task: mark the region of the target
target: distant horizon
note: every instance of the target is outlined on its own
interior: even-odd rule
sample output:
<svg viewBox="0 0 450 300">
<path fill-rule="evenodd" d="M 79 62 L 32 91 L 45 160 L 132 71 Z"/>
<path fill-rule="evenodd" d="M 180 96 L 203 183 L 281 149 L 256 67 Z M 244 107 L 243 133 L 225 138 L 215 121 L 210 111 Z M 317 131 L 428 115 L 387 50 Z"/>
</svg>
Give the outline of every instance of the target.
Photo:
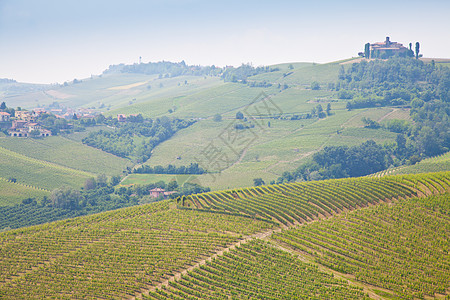
<svg viewBox="0 0 450 300">
<path fill-rule="evenodd" d="M 130 0 L 126 2 L 104 0 L 67 2 L 20 0 L 0 0 L 0 78 L 9 78 L 22 82 L 51 84 L 86 78 L 94 74 L 99 74 L 111 64 L 128 64 L 137 63 L 141 55 L 143 62 L 168 61 L 178 62 L 184 59 L 190 65 L 238 66 L 244 63 L 251 63 L 255 66 L 295 62 L 307 62 L 326 63 L 357 56 L 367 42 L 383 41 L 387 35 L 394 41 L 407 45 L 419 41 L 421 45 L 420 52 L 426 57 L 449 58 L 450 40 L 442 38 L 448 35 L 450 2 L 442 0 L 429 0 L 425 6 L 419 0 L 401 1 L 380 0 L 376 5 L 352 0 L 338 2 L 326 0 L 316 2 L 283 0 L 276 3 L 264 0 L 231 1 L 223 2 L 199 0 Z"/>
<path fill-rule="evenodd" d="M 16 80 L 15 78 L 0 77 L 0 79 L 14 80 L 18 83 L 32 84 L 53 85 L 59 85 L 63 84 L 67 81 L 69 83 L 75 79 L 78 80 L 84 80 L 89 79 L 93 76 L 99 76 L 103 75 L 103 72 L 107 70 L 109 66 L 118 65 L 122 64 L 127 65 L 139 64 L 139 61 L 138 61 L 127 64 L 128 63 L 117 63 L 111 64 L 102 71 L 100 73 L 92 74 L 86 77 L 74 77 L 73 79 L 62 82 L 28 82 Z M 337 62 L 347 60 L 351 60 L 361 58 L 357 56 L 353 56 L 355 57 L 344 58 L 336 60 L 324 62 L 308 61 L 294 61 L 282 62 L 266 65 L 255 65 L 250 63 L 254 67 L 267 66 L 271 66 L 285 64 L 308 63 L 315 64 L 325 64 Z M 185 61 L 186 64 L 190 66 L 200 66 L 204 67 L 213 65 L 217 67 L 222 68 L 229 66 L 238 67 L 243 64 L 249 64 L 247 63 L 243 63 L 236 65 L 224 65 L 222 66 L 215 64 L 206 65 L 202 64 L 192 64 L 187 61 L 183 59 L 179 61 L 162 60 L 156 61 L 141 61 L 142 64 L 162 62 L 180 63 L 181 61 Z M 450 60 L 450 58 L 438 57 L 421 57 L 422 60 Z"/>
</svg>

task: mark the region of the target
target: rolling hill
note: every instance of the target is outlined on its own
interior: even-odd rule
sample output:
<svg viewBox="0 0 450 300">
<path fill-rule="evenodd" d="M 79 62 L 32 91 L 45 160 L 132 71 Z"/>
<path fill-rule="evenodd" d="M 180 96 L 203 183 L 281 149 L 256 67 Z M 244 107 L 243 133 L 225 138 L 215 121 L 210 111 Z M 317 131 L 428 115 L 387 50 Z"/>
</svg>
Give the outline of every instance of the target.
<svg viewBox="0 0 450 300">
<path fill-rule="evenodd" d="M 0 295 L 4 298 L 16 297 L 32 299 L 40 297 L 81 298 L 212 299 L 261 297 L 270 299 L 312 297 L 323 299 L 388 299 L 398 297 L 444 297 L 448 290 L 449 242 L 447 238 L 448 225 L 450 173 L 442 173 L 333 180 L 310 183 L 275 185 L 262 188 L 236 189 L 184 197 L 175 202 L 166 201 L 0 233 L 1 268 Z M 381 261 L 375 261 L 372 256 L 381 257 Z M 426 284 L 415 284 L 426 279 Z M 423 240 L 423 233 L 427 233 L 427 238 Z"/>
</svg>

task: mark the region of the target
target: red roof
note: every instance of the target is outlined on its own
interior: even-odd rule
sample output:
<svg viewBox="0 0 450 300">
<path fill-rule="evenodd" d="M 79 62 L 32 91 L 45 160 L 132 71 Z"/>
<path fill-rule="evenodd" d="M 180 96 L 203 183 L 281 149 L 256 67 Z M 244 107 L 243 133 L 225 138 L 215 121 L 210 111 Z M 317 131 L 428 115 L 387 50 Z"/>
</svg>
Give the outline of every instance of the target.
<svg viewBox="0 0 450 300">
<path fill-rule="evenodd" d="M 150 192 L 165 192 L 165 190 L 161 188 L 153 188 L 155 189 L 151 189 Z"/>
<path fill-rule="evenodd" d="M 0 112 L 0 115 L 5 115 L 10 116 L 10 114 L 6 112 Z"/>
</svg>

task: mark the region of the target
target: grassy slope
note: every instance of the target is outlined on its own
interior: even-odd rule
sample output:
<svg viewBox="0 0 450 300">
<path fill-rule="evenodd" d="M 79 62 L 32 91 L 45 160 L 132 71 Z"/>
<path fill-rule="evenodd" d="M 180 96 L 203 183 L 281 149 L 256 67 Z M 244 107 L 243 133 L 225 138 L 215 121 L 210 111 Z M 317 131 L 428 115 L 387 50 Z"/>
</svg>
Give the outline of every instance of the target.
<svg viewBox="0 0 450 300">
<path fill-rule="evenodd" d="M 43 139 L 16 139 L 12 138 L 0 139 L 0 146 L 29 157 L 50 162 L 71 168 L 96 174 L 116 175 L 121 174 L 124 169 L 132 163 L 127 160 L 102 151 L 65 138 L 60 136 L 54 136 Z"/>
<path fill-rule="evenodd" d="M 275 65 L 281 70 L 250 77 L 250 81 L 266 81 L 275 84 L 270 88 L 253 88 L 237 83 L 225 83 L 218 78 L 204 77 L 180 77 L 159 79 L 155 76 L 135 74 L 117 74 L 105 75 L 100 78 L 87 79 L 80 83 L 58 88 L 48 94 L 56 101 L 68 106 L 98 107 L 103 104 L 103 110 L 106 115 L 114 116 L 118 113 L 141 113 L 148 117 L 166 116 L 199 119 L 196 124 L 177 133 L 174 137 L 155 148 L 152 156 L 146 164 L 153 165 L 186 165 L 197 162 L 202 163 L 204 168 L 216 173 L 220 171 L 220 176 L 205 175 L 197 177 L 197 182 L 218 189 L 236 186 L 252 186 L 252 178 L 261 177 L 267 182 L 275 179 L 285 171 L 294 169 L 310 158 L 312 153 L 327 145 L 355 145 L 370 139 L 381 143 L 395 141 L 395 135 L 381 130 L 367 130 L 362 128 L 361 117 L 369 117 L 377 121 L 390 116 L 391 109 L 366 109 L 350 111 L 345 110 L 345 102 L 336 100 L 333 92 L 327 90 L 327 82 L 335 82 L 341 66 L 337 63 L 323 64 L 293 63 L 294 69 L 290 70 L 287 64 Z M 270 95 L 271 103 L 277 106 L 276 113 L 291 116 L 296 114 L 304 115 L 320 104 L 324 109 L 329 101 L 332 107 L 332 116 L 320 121 L 316 119 L 292 121 L 282 120 L 270 120 L 271 128 L 267 126 L 267 121 L 261 121 L 263 127 L 238 132 L 243 139 L 252 139 L 251 143 L 233 142 L 232 149 L 219 138 L 234 132 L 227 130 L 234 125 L 236 112 L 248 110 L 254 114 L 253 106 L 247 107 L 262 92 Z M 58 156 L 40 155 L 35 157 L 91 172 L 112 174 L 125 162 L 117 160 L 104 171 L 97 171 L 96 163 L 91 164 L 89 159 L 84 163 L 76 160 L 64 162 Z M 212 142 L 226 157 L 226 163 L 217 168 L 204 154 L 206 147 Z M 309 88 L 312 81 L 321 82 L 321 89 L 315 92 Z M 209 119 L 217 113 L 222 114 L 223 122 L 215 123 Z M 84 133 L 68 136 L 73 140 L 80 141 Z M 276 88 L 278 84 L 288 84 L 289 88 L 284 90 Z M 77 144 L 72 153 L 86 151 Z M 21 153 L 33 155 L 26 146 Z M 69 145 L 76 145 L 68 143 L 68 145 L 60 145 L 60 149 L 68 149 Z M 176 109 L 171 115 L 168 109 Z M 92 152 L 92 158 L 96 157 L 96 153 Z M 145 182 L 143 178 L 135 180 Z M 182 159 L 176 160 L 179 155 Z"/>
</svg>

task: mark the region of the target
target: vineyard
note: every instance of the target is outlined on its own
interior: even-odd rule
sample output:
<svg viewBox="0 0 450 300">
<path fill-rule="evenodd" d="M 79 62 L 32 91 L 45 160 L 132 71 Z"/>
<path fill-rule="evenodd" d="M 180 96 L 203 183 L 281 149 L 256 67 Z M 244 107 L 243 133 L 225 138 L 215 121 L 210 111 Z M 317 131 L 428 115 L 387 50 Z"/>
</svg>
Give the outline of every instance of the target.
<svg viewBox="0 0 450 300">
<path fill-rule="evenodd" d="M 100 298 L 123 298 L 147 288 L 187 265 L 192 264 L 218 250 L 236 242 L 244 236 L 262 230 L 271 228 L 272 224 L 243 217 L 219 214 L 171 209 L 168 202 L 142 206 L 62 221 L 5 232 L 0 235 L 0 253 L 1 261 L 0 284 L 0 298 L 6 299 L 19 298 L 25 299 L 36 298 Z"/>
<path fill-rule="evenodd" d="M 17 183 L 11 182 L 5 179 L 0 178 L 0 207 L 13 205 L 19 203 L 23 200 L 29 198 L 41 198 L 44 196 L 49 196 L 49 191 Z"/>
<path fill-rule="evenodd" d="M 41 160 L 36 159 L 14 152 L 0 146 L 0 174 L 4 174 L 5 177 L 13 177 L 20 183 L 34 186 L 50 190 L 66 185 L 76 187 L 82 186 L 87 178 L 95 176 L 91 173 L 77 170 Z"/>
<path fill-rule="evenodd" d="M 316 262 L 337 271 L 348 274 L 353 274 L 358 281 L 392 290 L 403 299 L 424 298 L 425 295 L 429 296 L 442 295 L 449 292 L 450 274 L 450 196 L 446 195 L 400 201 L 393 205 L 381 205 L 353 212 L 320 222 L 316 222 L 277 234 L 272 235 L 273 240 L 290 246 L 308 256 L 313 257 Z"/>
<path fill-rule="evenodd" d="M 336 279 L 330 274 L 319 271 L 317 266 L 301 262 L 293 255 L 273 247 L 273 245 L 260 240 L 254 240 L 226 253 L 221 257 L 205 264 L 183 276 L 180 280 L 169 282 L 169 287 L 164 287 L 146 295 L 143 299 L 231 299 L 293 299 L 369 299 L 360 288 L 349 286 L 346 281 Z"/>
<path fill-rule="evenodd" d="M 295 183 L 247 188 L 233 190 L 214 192 L 196 195 L 192 195 L 178 199 L 178 204 L 184 207 L 216 211 L 223 210 L 233 213 L 240 213 L 278 222 L 286 226 L 304 223 L 321 217 L 328 216 L 378 203 L 392 198 L 416 196 L 416 191 L 426 194 L 441 188 L 447 188 L 449 182 L 447 173 L 436 173 L 425 177 L 412 175 L 403 177 L 399 176 L 394 176 L 379 178 L 353 178 L 315 182 Z"/>
<path fill-rule="evenodd" d="M 388 175 L 411 174 L 425 173 L 430 172 L 437 172 L 450 171 L 450 152 L 437 156 L 425 159 L 419 162 L 414 165 L 408 166 L 403 166 L 392 168 L 370 175 L 372 177 L 380 177 Z"/>
<path fill-rule="evenodd" d="M 127 160 L 88 146 L 82 144 L 60 136 L 53 136 L 43 139 L 19 139 L 9 138 L 0 140 L 0 146 L 17 153 L 39 160 L 46 161 L 66 167 L 96 174 L 116 175 L 121 173 L 127 166 L 131 166 L 131 162 Z"/>
<path fill-rule="evenodd" d="M 192 195 L 173 200 L 132 207 L 93 215 L 7 231 L 0 234 L 0 298 L 12 299 L 58 298 L 62 299 L 83 298 L 216 299 L 365 299 L 382 289 L 395 297 L 409 299 L 448 293 L 450 263 L 448 233 L 450 229 L 449 172 L 370 178 L 369 177 L 255 187 Z M 357 285 L 349 284 L 347 278 L 355 278 Z"/>
</svg>

